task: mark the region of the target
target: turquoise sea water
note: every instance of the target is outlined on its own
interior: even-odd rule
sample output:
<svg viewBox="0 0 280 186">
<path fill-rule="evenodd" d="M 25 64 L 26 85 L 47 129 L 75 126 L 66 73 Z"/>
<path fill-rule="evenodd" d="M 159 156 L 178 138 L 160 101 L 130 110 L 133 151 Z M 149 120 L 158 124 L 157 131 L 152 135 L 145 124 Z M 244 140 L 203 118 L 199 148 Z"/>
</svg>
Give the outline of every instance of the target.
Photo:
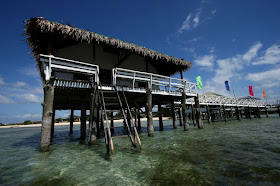
<svg viewBox="0 0 280 186">
<path fill-rule="evenodd" d="M 161 132 L 155 127 L 155 137 L 148 137 L 146 132 L 139 134 L 143 145 L 142 152 L 132 148 L 128 138 L 114 138 L 115 155 L 107 156 L 103 137 L 97 140 L 97 145 L 89 146 L 79 141 L 79 125 L 74 126 L 74 135 L 69 135 L 69 126 L 56 126 L 55 130 L 54 143 L 51 147 L 51 152 L 39 153 L 40 133 L 40 127 L 0 129 L 1 146 L 0 151 L 0 185 L 7 185 L 280 185 L 280 118 L 276 115 L 272 115 L 268 118 L 246 120 L 238 121 L 234 119 L 226 123 L 221 121 L 210 124 L 205 123 L 204 129 L 200 130 L 191 125 L 189 131 L 183 131 L 181 127 L 173 130 L 171 120 L 164 121 L 165 131 Z M 154 125 L 158 127 L 158 122 L 154 120 Z M 143 121 L 142 126 L 147 125 Z"/>
</svg>

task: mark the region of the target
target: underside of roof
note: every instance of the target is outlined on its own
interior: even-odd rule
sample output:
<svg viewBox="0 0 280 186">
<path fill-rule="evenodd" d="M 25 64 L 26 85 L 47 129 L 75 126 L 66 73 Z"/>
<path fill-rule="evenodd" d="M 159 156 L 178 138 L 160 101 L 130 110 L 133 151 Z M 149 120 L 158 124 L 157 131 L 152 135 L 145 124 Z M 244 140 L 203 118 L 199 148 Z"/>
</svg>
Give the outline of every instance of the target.
<svg viewBox="0 0 280 186">
<path fill-rule="evenodd" d="M 48 48 L 50 40 L 52 44 L 52 50 L 55 50 L 83 42 L 92 43 L 109 47 L 113 47 L 118 50 L 123 51 L 142 56 L 163 74 L 166 75 L 172 75 L 178 72 L 188 70 L 191 66 L 193 64 L 187 61 L 163 54 L 159 52 L 143 47 L 117 39 L 112 38 L 95 33 L 80 29 L 72 26 L 50 21 L 44 18 L 32 18 L 26 21 L 25 22 L 25 34 L 27 37 L 27 41 L 31 50 L 36 58 L 39 54 L 48 54 Z"/>
</svg>

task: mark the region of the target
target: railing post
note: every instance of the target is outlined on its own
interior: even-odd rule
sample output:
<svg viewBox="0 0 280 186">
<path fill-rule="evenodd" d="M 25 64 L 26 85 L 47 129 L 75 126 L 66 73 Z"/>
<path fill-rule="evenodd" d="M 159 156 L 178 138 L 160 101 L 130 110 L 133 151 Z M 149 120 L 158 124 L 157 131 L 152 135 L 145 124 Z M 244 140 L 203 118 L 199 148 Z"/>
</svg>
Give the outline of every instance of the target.
<svg viewBox="0 0 280 186">
<path fill-rule="evenodd" d="M 169 76 L 169 94 L 171 90 L 171 78 Z"/>
<path fill-rule="evenodd" d="M 133 74 L 133 91 L 135 87 L 135 71 Z"/>
</svg>

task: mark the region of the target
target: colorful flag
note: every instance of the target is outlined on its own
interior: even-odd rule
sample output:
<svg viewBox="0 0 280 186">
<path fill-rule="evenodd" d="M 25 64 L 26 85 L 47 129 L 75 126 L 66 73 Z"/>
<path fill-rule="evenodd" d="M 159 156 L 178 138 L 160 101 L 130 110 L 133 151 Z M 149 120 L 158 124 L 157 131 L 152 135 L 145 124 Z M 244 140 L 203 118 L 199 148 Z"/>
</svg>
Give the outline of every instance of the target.
<svg viewBox="0 0 280 186">
<path fill-rule="evenodd" d="M 230 91 L 229 85 L 228 81 L 225 81 L 226 90 L 229 91 Z"/>
<path fill-rule="evenodd" d="M 265 99 L 266 98 L 266 94 L 264 89 L 263 91 L 263 95 Z"/>
<path fill-rule="evenodd" d="M 202 79 L 201 76 L 198 76 L 196 79 L 198 89 L 203 89 Z"/>
<path fill-rule="evenodd" d="M 249 94 L 252 96 L 254 96 L 253 89 L 253 87 L 251 86 L 249 86 Z"/>
</svg>

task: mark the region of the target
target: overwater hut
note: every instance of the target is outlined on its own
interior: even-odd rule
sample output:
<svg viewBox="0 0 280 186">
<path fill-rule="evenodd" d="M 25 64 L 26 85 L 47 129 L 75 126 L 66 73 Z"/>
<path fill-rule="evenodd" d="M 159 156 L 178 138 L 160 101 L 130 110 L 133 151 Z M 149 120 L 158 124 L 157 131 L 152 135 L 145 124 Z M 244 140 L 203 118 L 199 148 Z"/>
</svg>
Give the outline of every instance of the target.
<svg viewBox="0 0 280 186">
<path fill-rule="evenodd" d="M 40 150 L 44 151 L 48 150 L 54 130 L 54 118 L 55 110 L 71 110 L 70 132 L 73 130 L 73 110 L 81 110 L 81 139 L 86 139 L 86 110 L 90 110 L 90 115 L 88 139 L 90 143 L 95 143 L 96 137 L 103 127 L 108 151 L 113 151 L 113 146 L 110 128 L 106 112 L 111 111 L 121 110 L 124 116 L 125 122 L 129 129 L 132 122 L 132 128 L 128 135 L 133 145 L 141 144 L 137 133 L 136 126 L 132 119 L 131 110 L 134 109 L 140 114 L 139 109 L 145 106 L 148 120 L 148 135 L 153 137 L 153 132 L 152 109 L 153 105 L 159 105 L 159 110 L 162 104 L 171 103 L 178 100 L 186 100 L 186 97 L 197 97 L 197 88 L 195 83 L 186 82 L 183 78 L 182 72 L 188 70 L 191 66 L 190 62 L 163 54 L 159 52 L 127 42 L 77 28 L 73 26 L 58 23 L 47 20 L 44 18 L 41 17 L 37 18 L 32 18 L 26 21 L 26 25 L 25 32 L 29 46 L 36 60 L 43 81 L 44 93 L 43 113 Z M 186 131 L 188 128 L 184 101 L 182 103 L 184 125 Z M 181 79 L 171 78 L 170 76 L 181 72 Z M 134 132 L 135 138 L 130 135 Z"/>
</svg>

